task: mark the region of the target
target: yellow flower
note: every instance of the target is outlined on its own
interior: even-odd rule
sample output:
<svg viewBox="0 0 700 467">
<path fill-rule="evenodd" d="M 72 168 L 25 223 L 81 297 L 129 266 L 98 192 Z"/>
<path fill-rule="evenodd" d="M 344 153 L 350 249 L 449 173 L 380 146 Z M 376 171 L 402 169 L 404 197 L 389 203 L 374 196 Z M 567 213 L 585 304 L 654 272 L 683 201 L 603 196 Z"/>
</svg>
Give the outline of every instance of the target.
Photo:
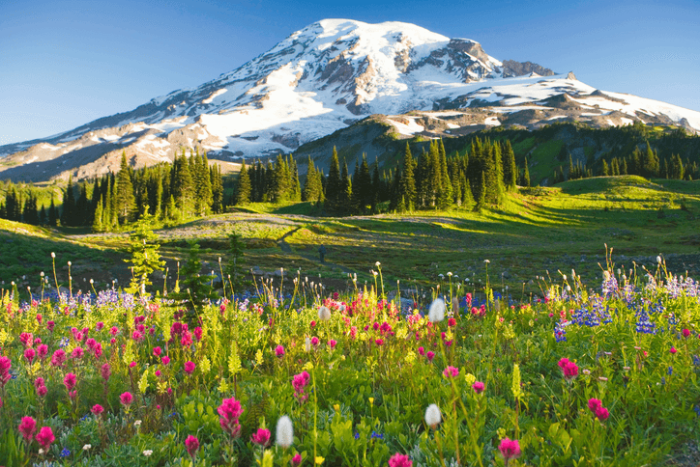
<svg viewBox="0 0 700 467">
<path fill-rule="evenodd" d="M 370 397 L 369 400 L 370 405 L 373 405 L 374 401 L 374 398 L 372 397 Z"/>
<path fill-rule="evenodd" d="M 312 362 L 308 362 L 304 365 L 303 369 L 307 371 L 309 371 L 313 370 L 314 367 Z"/>
<path fill-rule="evenodd" d="M 227 393 L 229 389 L 229 387 L 225 379 L 222 379 L 219 385 L 218 390 L 221 393 Z"/>
<path fill-rule="evenodd" d="M 336 412 L 339 412 L 340 410 L 340 405 L 338 404 L 334 404 L 333 407 Z"/>
<path fill-rule="evenodd" d="M 416 355 L 412 350 L 408 352 L 405 358 L 405 360 L 408 364 L 412 364 L 416 359 Z"/>
<path fill-rule="evenodd" d="M 138 387 L 140 392 L 144 395 L 149 386 L 148 379 L 148 369 L 146 369 L 143 374 L 138 383 Z"/>
<path fill-rule="evenodd" d="M 200 369 L 203 374 L 208 374 L 211 369 L 211 363 L 208 357 L 204 356 L 200 363 Z"/>
<path fill-rule="evenodd" d="M 270 450 L 266 450 L 263 455 L 262 466 L 263 467 L 273 467 L 273 455 L 271 451 Z"/>
<path fill-rule="evenodd" d="M 466 373 L 465 376 L 465 380 L 468 387 L 470 387 L 475 383 L 476 379 L 476 378 L 473 374 L 469 373 Z"/>
<path fill-rule="evenodd" d="M 257 366 L 262 365 L 263 361 L 264 361 L 263 357 L 263 353 L 261 349 L 258 349 L 255 356 L 256 364 Z"/>
<path fill-rule="evenodd" d="M 506 437 L 506 431 L 504 428 L 500 428 L 498 429 L 497 430 L 497 434 L 500 440 Z"/>
<path fill-rule="evenodd" d="M 320 465 L 325 461 L 325 458 L 321 457 L 322 456 L 317 456 L 315 459 L 315 464 Z"/>
</svg>

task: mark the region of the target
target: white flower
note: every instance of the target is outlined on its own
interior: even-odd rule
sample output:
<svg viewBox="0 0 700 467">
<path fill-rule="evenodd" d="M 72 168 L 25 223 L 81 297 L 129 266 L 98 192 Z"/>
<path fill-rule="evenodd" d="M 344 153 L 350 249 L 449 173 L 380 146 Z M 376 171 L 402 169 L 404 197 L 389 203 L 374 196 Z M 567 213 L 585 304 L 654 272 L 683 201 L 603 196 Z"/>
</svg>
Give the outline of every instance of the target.
<svg viewBox="0 0 700 467">
<path fill-rule="evenodd" d="M 293 425 L 291 419 L 285 415 L 280 418 L 277 423 L 276 432 L 276 444 L 280 446 L 285 449 L 289 447 L 293 444 Z"/>
<path fill-rule="evenodd" d="M 448 272 L 447 275 L 447 276 L 451 276 L 454 274 L 452 272 Z"/>
<path fill-rule="evenodd" d="M 435 404 L 430 404 L 426 410 L 425 415 L 425 421 L 427 425 L 434 429 L 436 428 L 441 421 L 441 413 L 439 407 Z"/>
<path fill-rule="evenodd" d="M 305 350 L 306 352 L 310 352 L 311 348 L 310 339 L 311 338 L 307 337 L 305 339 Z"/>
<path fill-rule="evenodd" d="M 331 318 L 331 314 L 330 310 L 326 307 L 325 306 L 321 306 L 318 311 L 318 316 L 319 320 L 324 321 L 329 321 Z"/>
<path fill-rule="evenodd" d="M 93 447 L 89 444 L 85 444 L 83 447 L 84 452 L 85 451 L 87 451 Z"/>
<path fill-rule="evenodd" d="M 70 261 L 68 261 L 67 264 L 69 267 L 72 266 L 72 262 Z"/>
<path fill-rule="evenodd" d="M 375 264 L 376 267 L 379 267 L 381 264 L 378 260 Z"/>
<path fill-rule="evenodd" d="M 565 275 L 563 275 L 563 280 L 566 281 L 567 280 L 567 276 Z"/>
<path fill-rule="evenodd" d="M 662 260 L 661 256 L 657 256 L 657 263 L 661 264 Z"/>
<path fill-rule="evenodd" d="M 431 305 L 429 311 L 429 320 L 434 323 L 439 322 L 444 320 L 445 311 L 446 307 L 444 301 L 439 298 L 434 300 Z"/>
<path fill-rule="evenodd" d="M 144 450 L 143 453 L 144 456 L 149 457 L 152 455 L 153 451 L 151 450 Z"/>
<path fill-rule="evenodd" d="M 44 450 L 40 448 L 38 452 L 39 455 L 44 455 L 45 451 Z"/>
<path fill-rule="evenodd" d="M 484 263 L 489 264 L 490 262 L 490 260 L 486 259 L 485 258 Z"/>
<path fill-rule="evenodd" d="M 142 422 L 141 420 L 136 420 L 134 423 L 134 427 L 139 428 L 141 426 Z"/>
<path fill-rule="evenodd" d="M 51 257 L 53 258 L 57 257 L 56 256 L 54 252 L 51 252 Z"/>
</svg>

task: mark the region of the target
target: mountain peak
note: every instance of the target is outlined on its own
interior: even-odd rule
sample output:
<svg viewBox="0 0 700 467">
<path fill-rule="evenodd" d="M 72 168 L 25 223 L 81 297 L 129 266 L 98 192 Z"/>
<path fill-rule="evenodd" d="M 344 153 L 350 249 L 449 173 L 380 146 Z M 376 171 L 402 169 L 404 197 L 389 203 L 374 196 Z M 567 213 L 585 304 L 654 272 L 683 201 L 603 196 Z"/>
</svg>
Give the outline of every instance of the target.
<svg viewBox="0 0 700 467">
<path fill-rule="evenodd" d="M 574 79 L 573 74 L 561 75 L 533 62 L 501 61 L 487 54 L 480 43 L 471 39 L 450 38 L 413 24 L 393 21 L 374 24 L 347 19 L 323 19 L 295 32 L 267 51 L 238 68 L 192 89 L 181 89 L 153 99 L 131 111 L 105 117 L 54 137 L 0 147 L 0 156 L 6 155 L 3 176 L 27 180 L 46 180 L 73 174 L 75 178 L 98 175 L 107 171 L 114 154 L 125 150 L 137 166 L 169 161 L 180 148 L 199 146 L 218 158 L 257 157 L 293 152 L 303 144 L 319 139 L 376 113 L 391 117 L 412 112 L 427 112 L 424 124 L 405 116 L 393 121 L 401 138 L 421 132 L 430 137 L 428 129 L 437 125 L 445 130 L 445 136 L 464 133 L 508 121 L 530 128 L 563 118 L 593 120 L 599 125 L 626 124 L 635 120 L 684 123 L 687 127 L 700 128 L 700 114 L 635 98 L 593 95 L 596 90 Z M 428 113 L 443 110 L 459 113 L 462 117 L 436 124 Z M 565 107 L 566 113 L 555 113 L 552 105 Z M 602 109 L 617 112 L 610 118 Z M 566 94 L 567 99 L 552 99 Z"/>
</svg>

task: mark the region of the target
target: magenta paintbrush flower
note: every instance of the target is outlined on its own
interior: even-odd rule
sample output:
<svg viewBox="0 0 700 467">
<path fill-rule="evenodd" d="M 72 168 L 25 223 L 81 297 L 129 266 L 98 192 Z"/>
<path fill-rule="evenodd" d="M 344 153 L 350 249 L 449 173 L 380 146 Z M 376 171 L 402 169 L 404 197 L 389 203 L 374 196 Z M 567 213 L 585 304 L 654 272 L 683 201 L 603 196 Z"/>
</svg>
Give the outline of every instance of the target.
<svg viewBox="0 0 700 467">
<path fill-rule="evenodd" d="M 72 391 L 75 387 L 77 383 L 77 377 L 74 373 L 69 373 L 65 375 L 63 382 L 66 387 L 68 391 Z"/>
<path fill-rule="evenodd" d="M 188 453 L 192 459 L 194 459 L 198 450 L 200 446 L 198 438 L 191 435 L 189 435 L 186 439 L 184 444 Z"/>
<path fill-rule="evenodd" d="M 458 376 L 459 375 L 459 371 L 456 367 L 450 366 L 449 366 L 443 371 L 443 375 L 447 378 L 454 378 Z"/>
<path fill-rule="evenodd" d="M 484 391 L 485 387 L 484 383 L 478 381 L 473 383 L 472 387 L 475 392 L 475 393 L 480 394 Z"/>
<path fill-rule="evenodd" d="M 279 358 L 280 358 L 284 357 L 285 353 L 285 350 L 283 346 L 282 345 L 278 345 L 275 349 L 275 355 Z"/>
<path fill-rule="evenodd" d="M 504 438 L 501 442 L 498 448 L 501 454 L 505 458 L 506 464 L 512 459 L 518 458 L 521 454 L 519 443 L 517 440 L 512 440 L 508 438 Z"/>
<path fill-rule="evenodd" d="M 263 447 L 267 446 L 270 440 L 271 433 L 268 429 L 259 428 L 256 433 L 253 434 L 250 441 Z"/>
<path fill-rule="evenodd" d="M 30 443 L 36 431 L 36 421 L 31 417 L 22 417 L 20 424 L 18 428 L 26 443 Z"/>
<path fill-rule="evenodd" d="M 408 455 L 401 454 L 397 453 L 389 459 L 389 467 L 412 467 L 412 462 Z"/>
<path fill-rule="evenodd" d="M 189 361 L 184 364 L 184 371 L 189 375 L 190 375 L 194 372 L 195 368 L 195 363 Z"/>
<path fill-rule="evenodd" d="M 47 453 L 51 445 L 56 439 L 50 427 L 45 426 L 40 429 L 38 434 L 36 435 L 36 439 L 38 443 L 42 448 Z"/>
<path fill-rule="evenodd" d="M 133 401 L 133 396 L 130 392 L 126 392 L 122 394 L 121 393 L 120 400 L 121 404 L 127 407 L 130 406 Z"/>
</svg>

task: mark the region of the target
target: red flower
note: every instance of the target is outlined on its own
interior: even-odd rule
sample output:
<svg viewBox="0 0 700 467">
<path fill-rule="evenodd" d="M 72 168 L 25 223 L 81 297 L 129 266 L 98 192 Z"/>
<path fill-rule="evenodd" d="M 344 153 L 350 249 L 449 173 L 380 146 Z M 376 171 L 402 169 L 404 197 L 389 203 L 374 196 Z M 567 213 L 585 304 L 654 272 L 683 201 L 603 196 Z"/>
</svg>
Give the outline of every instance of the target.
<svg viewBox="0 0 700 467">
<path fill-rule="evenodd" d="M 194 372 L 195 368 L 195 363 L 189 361 L 184 364 L 184 371 L 189 375 L 190 375 Z"/>
<path fill-rule="evenodd" d="M 188 453 L 192 459 L 194 459 L 198 450 L 200 446 L 199 441 L 196 437 L 190 435 L 186 438 L 185 442 L 185 446 Z"/>
<path fill-rule="evenodd" d="M 598 408 L 602 407 L 602 401 L 598 399 L 592 398 L 588 400 L 588 406 L 591 411 L 595 413 Z"/>
<path fill-rule="evenodd" d="M 454 318 L 449 318 L 448 321 L 448 326 L 451 327 L 457 326 L 456 325 L 456 319 Z"/>
<path fill-rule="evenodd" d="M 36 421 L 31 417 L 23 417 L 20 424 L 18 428 L 20 432 L 24 438 L 26 443 L 30 443 L 36 430 Z"/>
<path fill-rule="evenodd" d="M 672 354 L 676 354 L 677 353 L 677 349 L 676 351 L 675 347 L 673 347 L 670 349 L 670 353 Z"/>
<path fill-rule="evenodd" d="M 290 460 L 290 465 L 291 463 L 292 467 L 297 467 L 301 465 L 302 459 L 301 455 L 298 453 Z"/>
<path fill-rule="evenodd" d="M 68 391 L 72 391 L 76 385 L 77 383 L 77 379 L 76 375 L 72 373 L 68 373 L 64 378 L 63 382 L 66 387 Z"/>
<path fill-rule="evenodd" d="M 388 460 L 389 467 L 412 467 L 412 462 L 408 455 L 397 453 Z"/>
<path fill-rule="evenodd" d="M 120 400 L 121 404 L 128 407 L 133 401 L 133 397 L 131 393 L 130 392 L 126 392 L 122 394 L 121 393 Z"/>
<path fill-rule="evenodd" d="M 285 350 L 283 346 L 282 345 L 278 345 L 275 350 L 275 353 L 278 358 L 280 358 L 284 357 L 285 353 Z"/>
<path fill-rule="evenodd" d="M 501 442 L 498 448 L 501 454 L 505 458 L 506 462 L 514 458 L 518 458 L 521 454 L 519 443 L 517 440 L 511 440 L 508 438 L 504 438 Z"/>
<path fill-rule="evenodd" d="M 447 378 L 454 378 L 458 376 L 459 372 L 460 371 L 456 368 L 451 366 L 449 366 L 443 371 L 443 375 Z"/>
<path fill-rule="evenodd" d="M 239 422 L 239 419 L 243 412 L 240 402 L 233 398 L 223 400 L 221 406 L 218 407 L 217 411 L 220 416 L 220 424 L 223 430 L 236 439 L 240 434 L 241 426 Z"/>
<path fill-rule="evenodd" d="M 24 353 L 24 356 L 30 365 L 34 359 L 36 355 L 36 351 L 32 348 L 27 348 Z"/>
<path fill-rule="evenodd" d="M 92 407 L 91 411 L 94 415 L 98 416 L 104 412 L 104 408 L 101 405 L 97 404 Z"/>
<path fill-rule="evenodd" d="M 596 417 L 600 420 L 602 421 L 607 419 L 608 417 L 609 419 L 609 413 L 608 409 L 601 406 L 596 408 L 595 413 Z"/>
<path fill-rule="evenodd" d="M 265 447 L 269 443 L 271 434 L 269 430 L 261 428 L 259 428 L 256 433 L 255 432 L 251 438 L 251 442 L 259 445 Z"/>
<path fill-rule="evenodd" d="M 683 329 L 682 333 L 685 338 L 689 337 L 690 335 L 691 334 L 689 329 Z"/>
<path fill-rule="evenodd" d="M 36 439 L 39 444 L 45 452 L 49 452 L 48 451 L 51 445 L 56 439 L 50 427 L 45 426 L 40 429 L 38 434 L 36 435 Z"/>
<path fill-rule="evenodd" d="M 485 386 L 483 382 L 482 382 L 476 381 L 478 382 L 473 383 L 472 387 L 474 391 L 478 394 L 482 393 L 484 390 Z"/>
</svg>

